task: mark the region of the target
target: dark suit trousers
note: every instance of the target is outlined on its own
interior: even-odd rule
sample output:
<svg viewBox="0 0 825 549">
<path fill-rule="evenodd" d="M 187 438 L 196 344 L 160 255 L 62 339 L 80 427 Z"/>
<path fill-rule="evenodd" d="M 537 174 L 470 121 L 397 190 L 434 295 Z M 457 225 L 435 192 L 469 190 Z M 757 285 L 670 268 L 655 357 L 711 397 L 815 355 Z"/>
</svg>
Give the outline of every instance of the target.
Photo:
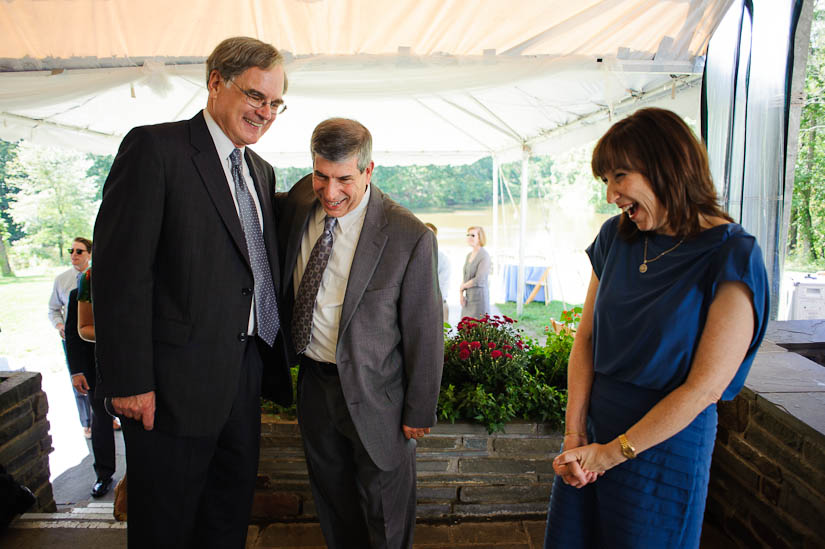
<svg viewBox="0 0 825 549">
<path fill-rule="evenodd" d="M 347 407 L 335 365 L 320 365 L 303 358 L 299 381 L 298 416 L 303 439 L 311 487 L 322 530 L 328 547 L 332 549 L 373 548 L 412 548 L 416 505 L 415 440 L 410 440 L 406 447 L 407 452 L 397 469 L 386 471 L 380 470 L 373 462 L 362 444 Z"/>
<path fill-rule="evenodd" d="M 91 403 L 92 421 L 92 446 L 94 457 L 94 469 L 99 480 L 111 478 L 114 474 L 116 465 L 115 442 L 112 416 L 105 410 L 104 399 L 94 398 L 94 391 L 90 388 L 89 395 Z"/>
<path fill-rule="evenodd" d="M 245 544 L 257 474 L 260 440 L 260 393 L 262 365 L 257 336 L 247 342 L 237 392 L 230 414 L 220 431 L 213 437 L 190 437 L 176 436 L 156 430 L 147 431 L 136 420 L 124 419 L 122 425 L 125 438 L 128 476 L 128 545 L 130 549 L 190 548 L 243 549 Z M 206 379 L 192 379 L 191 383 L 207 383 Z"/>
<path fill-rule="evenodd" d="M 72 385 L 72 390 L 74 395 L 81 425 L 85 428 L 87 427 L 91 427 L 91 412 L 90 405 L 91 397 L 88 395 L 83 395 L 77 392 Z M 65 339 L 62 342 L 63 348 L 67 363 L 68 367 L 68 353 Z M 71 380 L 71 369 L 69 366 L 69 375 Z M 76 326 L 76 320 L 74 325 Z"/>
</svg>

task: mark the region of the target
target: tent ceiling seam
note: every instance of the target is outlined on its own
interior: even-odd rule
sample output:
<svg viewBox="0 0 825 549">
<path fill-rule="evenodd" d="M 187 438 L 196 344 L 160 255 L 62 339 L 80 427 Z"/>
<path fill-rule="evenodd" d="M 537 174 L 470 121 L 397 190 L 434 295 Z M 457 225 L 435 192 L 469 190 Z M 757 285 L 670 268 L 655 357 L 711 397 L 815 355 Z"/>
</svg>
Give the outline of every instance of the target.
<svg viewBox="0 0 825 549">
<path fill-rule="evenodd" d="M 509 137 L 518 143 L 523 145 L 524 141 L 523 138 L 517 134 L 514 134 L 507 130 L 500 127 L 488 120 L 449 100 L 441 96 L 436 96 L 444 102 L 456 109 L 476 119 L 503 134 Z"/>
<path fill-rule="evenodd" d="M 418 98 L 414 100 L 437 117 L 468 137 L 480 145 L 491 154 L 493 155 L 494 149 L 448 119 Z"/>
<path fill-rule="evenodd" d="M 513 128 L 504 120 L 496 113 L 490 109 L 471 93 L 466 91 L 466 96 L 468 97 L 478 105 L 492 117 L 494 118 L 511 132 L 513 136 L 518 136 L 518 139 L 522 142 L 524 142 L 524 138 Z"/>
<path fill-rule="evenodd" d="M 116 133 L 107 133 L 85 127 L 75 126 L 56 122 L 46 119 L 41 119 L 19 115 L 7 112 L 0 112 L 0 118 L 8 118 L 20 120 L 26 123 L 34 124 L 33 129 L 40 125 L 73 131 L 85 134 L 108 138 L 115 138 L 119 139 L 123 137 Z"/>
<path fill-rule="evenodd" d="M 581 116 L 569 123 L 552 129 L 542 131 L 527 140 L 525 144 L 536 144 L 548 140 L 556 135 L 572 129 L 576 126 L 595 122 L 609 115 L 614 114 L 620 109 L 624 110 L 629 106 L 654 100 L 672 92 L 672 83 L 666 83 L 660 88 L 646 92 L 640 92 L 632 94 L 613 106 L 606 105 L 594 112 Z M 692 87 L 701 82 L 701 76 L 679 81 L 676 86 L 679 91 Z"/>
</svg>

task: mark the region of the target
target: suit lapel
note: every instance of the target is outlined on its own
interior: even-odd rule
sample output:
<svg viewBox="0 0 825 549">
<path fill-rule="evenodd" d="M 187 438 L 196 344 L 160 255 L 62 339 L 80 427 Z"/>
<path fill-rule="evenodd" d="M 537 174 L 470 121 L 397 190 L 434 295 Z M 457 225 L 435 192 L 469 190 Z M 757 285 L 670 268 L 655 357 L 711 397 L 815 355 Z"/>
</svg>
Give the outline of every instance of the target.
<svg viewBox="0 0 825 549">
<path fill-rule="evenodd" d="M 190 122 L 191 145 L 198 151 L 193 157 L 193 161 L 212 200 L 236 246 L 249 265 L 249 260 L 245 237 L 240 222 L 221 162 L 201 111 Z"/>
<path fill-rule="evenodd" d="M 389 237 L 382 231 L 388 222 L 385 215 L 383 201 L 383 193 L 373 184 L 370 193 L 370 199 L 368 204 L 364 222 L 355 252 L 348 280 L 339 323 L 338 341 L 340 341 L 374 273 L 387 241 Z"/>
<path fill-rule="evenodd" d="M 289 233 L 285 258 L 284 270 L 285 282 L 284 287 L 288 290 L 292 285 L 292 277 L 305 230 L 309 221 L 309 217 L 314 210 L 316 200 L 312 191 L 311 176 L 310 174 L 296 184 L 291 192 L 298 193 L 295 199 L 296 207 L 291 217 L 292 221 L 289 225 Z"/>
</svg>

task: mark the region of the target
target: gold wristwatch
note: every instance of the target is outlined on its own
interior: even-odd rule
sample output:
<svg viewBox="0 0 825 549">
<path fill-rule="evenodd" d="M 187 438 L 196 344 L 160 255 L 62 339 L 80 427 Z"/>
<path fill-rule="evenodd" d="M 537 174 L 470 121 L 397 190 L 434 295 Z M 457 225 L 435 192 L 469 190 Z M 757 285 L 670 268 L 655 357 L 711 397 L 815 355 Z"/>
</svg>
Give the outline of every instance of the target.
<svg viewBox="0 0 825 549">
<path fill-rule="evenodd" d="M 620 443 L 621 449 L 622 454 L 628 459 L 635 459 L 637 456 L 634 448 L 629 442 L 625 434 L 621 434 L 617 437 Z"/>
</svg>

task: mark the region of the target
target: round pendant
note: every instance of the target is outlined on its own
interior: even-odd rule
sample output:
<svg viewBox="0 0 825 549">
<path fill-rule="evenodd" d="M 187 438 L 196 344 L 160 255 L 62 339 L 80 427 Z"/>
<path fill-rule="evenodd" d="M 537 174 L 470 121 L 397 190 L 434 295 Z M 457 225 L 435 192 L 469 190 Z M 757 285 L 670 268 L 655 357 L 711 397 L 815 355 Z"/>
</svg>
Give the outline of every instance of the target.
<svg viewBox="0 0 825 549">
<path fill-rule="evenodd" d="M 645 273 L 648 269 L 646 264 L 644 263 L 642 264 L 640 264 L 638 269 L 640 273 Z"/>
</svg>

